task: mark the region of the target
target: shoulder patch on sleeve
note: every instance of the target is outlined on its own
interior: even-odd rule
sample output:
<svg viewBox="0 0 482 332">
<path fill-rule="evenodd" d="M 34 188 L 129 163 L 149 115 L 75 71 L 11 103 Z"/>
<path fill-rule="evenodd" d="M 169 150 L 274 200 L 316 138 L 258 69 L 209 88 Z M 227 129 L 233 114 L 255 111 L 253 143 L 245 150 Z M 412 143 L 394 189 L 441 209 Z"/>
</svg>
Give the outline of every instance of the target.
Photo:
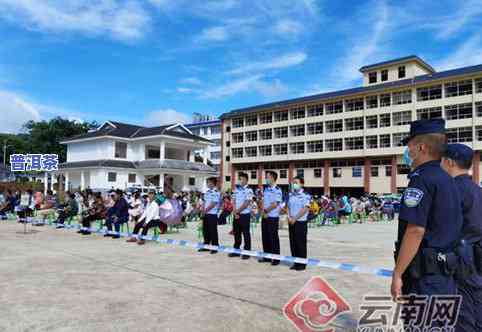
<svg viewBox="0 0 482 332">
<path fill-rule="evenodd" d="M 408 207 L 414 207 L 418 206 L 424 195 L 423 191 L 417 188 L 410 188 L 410 187 L 405 190 L 404 197 L 404 204 Z"/>
</svg>

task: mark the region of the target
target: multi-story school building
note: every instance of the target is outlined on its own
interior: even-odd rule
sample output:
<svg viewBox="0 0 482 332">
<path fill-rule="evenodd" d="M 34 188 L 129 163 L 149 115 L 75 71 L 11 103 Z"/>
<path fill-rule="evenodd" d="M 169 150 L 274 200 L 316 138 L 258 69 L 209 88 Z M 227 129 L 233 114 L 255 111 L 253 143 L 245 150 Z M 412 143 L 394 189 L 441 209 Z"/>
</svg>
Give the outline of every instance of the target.
<svg viewBox="0 0 482 332">
<path fill-rule="evenodd" d="M 359 87 L 233 110 L 222 115 L 222 155 L 220 176 L 224 189 L 234 187 L 238 172 L 243 171 L 249 174 L 251 185 L 261 185 L 265 178 L 264 170 L 274 170 L 279 174 L 279 185 L 286 186 L 292 177 L 299 175 L 304 177 L 306 186 L 313 192 L 329 194 L 345 193 L 355 195 L 365 192 L 380 193 L 395 193 L 406 187 L 408 170 L 402 161 L 403 148 L 400 141 L 408 134 L 410 122 L 419 119 L 446 118 L 448 142 L 460 142 L 471 146 L 476 152 L 473 164 L 472 175 L 475 182 L 480 183 L 480 151 L 482 147 L 482 65 L 473 66 L 438 72 L 418 56 L 408 56 L 402 58 L 365 66 L 359 69 L 363 76 L 363 85 Z"/>
</svg>

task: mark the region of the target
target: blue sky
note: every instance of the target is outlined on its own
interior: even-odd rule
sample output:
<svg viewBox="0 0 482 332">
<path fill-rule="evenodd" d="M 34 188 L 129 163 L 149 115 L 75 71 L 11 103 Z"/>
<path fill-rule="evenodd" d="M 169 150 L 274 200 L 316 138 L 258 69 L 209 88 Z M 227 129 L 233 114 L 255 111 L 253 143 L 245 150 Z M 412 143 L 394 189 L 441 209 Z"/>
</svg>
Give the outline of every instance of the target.
<svg viewBox="0 0 482 332">
<path fill-rule="evenodd" d="M 214 1 L 210 0 L 0 0 L 0 132 L 18 132 L 23 122 L 50 118 L 57 115 L 74 119 L 103 121 L 109 119 L 153 126 L 178 121 L 189 121 L 193 112 L 217 115 L 232 109 L 361 85 L 361 76 L 357 69 L 363 65 L 416 53 L 439 70 L 482 63 L 482 0 L 464 1 L 411 1 L 237 0 Z"/>
</svg>

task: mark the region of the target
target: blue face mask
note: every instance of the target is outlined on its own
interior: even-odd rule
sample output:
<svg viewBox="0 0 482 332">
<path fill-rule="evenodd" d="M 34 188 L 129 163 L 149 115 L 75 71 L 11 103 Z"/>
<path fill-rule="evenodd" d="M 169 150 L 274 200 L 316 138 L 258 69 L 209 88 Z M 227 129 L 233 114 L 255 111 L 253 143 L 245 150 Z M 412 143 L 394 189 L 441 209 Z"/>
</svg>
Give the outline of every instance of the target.
<svg viewBox="0 0 482 332">
<path fill-rule="evenodd" d="M 403 156 L 403 161 L 406 166 L 411 167 L 413 163 L 413 161 L 409 154 L 409 150 L 408 147 L 406 147 Z"/>
</svg>

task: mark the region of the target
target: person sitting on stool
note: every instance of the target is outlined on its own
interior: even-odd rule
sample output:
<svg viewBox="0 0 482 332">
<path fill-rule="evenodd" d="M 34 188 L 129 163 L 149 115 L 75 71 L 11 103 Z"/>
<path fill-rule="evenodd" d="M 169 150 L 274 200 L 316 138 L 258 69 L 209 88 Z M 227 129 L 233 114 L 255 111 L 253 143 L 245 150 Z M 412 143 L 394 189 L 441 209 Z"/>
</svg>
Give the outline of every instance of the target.
<svg viewBox="0 0 482 332">
<path fill-rule="evenodd" d="M 79 233 L 83 235 L 90 235 L 91 233 L 90 229 L 91 225 L 91 222 L 97 220 L 101 220 L 105 218 L 106 211 L 103 199 L 100 193 L 98 193 L 95 198 L 95 200 L 90 208 L 89 208 L 87 216 L 82 219 L 82 225 L 83 229 L 81 229 Z"/>
<path fill-rule="evenodd" d="M 142 227 L 142 236 L 146 236 L 150 228 L 155 227 L 160 227 L 161 225 L 159 214 L 159 205 L 155 197 L 156 195 L 155 191 L 150 191 L 148 195 L 148 199 L 149 203 L 136 224 L 133 231 L 133 235 L 125 242 L 136 242 L 140 245 L 145 244 L 145 240 L 141 238 L 138 239 L 137 236 Z"/>
<path fill-rule="evenodd" d="M 126 201 L 123 197 L 123 191 L 118 189 L 110 195 L 113 199 L 114 203 L 113 207 L 109 209 L 106 222 L 107 228 L 109 233 L 104 235 L 104 237 L 111 237 L 114 239 L 120 238 L 119 231 L 120 233 L 120 228 L 121 224 L 128 222 L 128 216 L 129 218 L 128 209 L 128 205 Z M 109 234 L 112 230 L 112 224 L 114 224 L 116 234 Z"/>
<path fill-rule="evenodd" d="M 289 233 L 290 247 L 292 256 L 302 258 L 307 258 L 307 217 L 311 200 L 310 196 L 304 192 L 302 187 L 305 181 L 300 177 L 294 177 L 292 185 L 292 190 L 289 195 L 288 203 L 289 217 L 288 221 L 289 225 Z M 305 270 L 306 266 L 305 264 L 295 263 L 290 269 L 300 271 Z"/>
<path fill-rule="evenodd" d="M 218 214 L 220 209 L 221 203 L 221 196 L 220 192 L 216 189 L 217 179 L 214 177 L 208 179 L 208 189 L 204 196 L 204 205 L 202 211 L 204 215 L 202 227 L 204 240 L 204 244 L 210 245 L 217 246 L 219 245 L 218 238 L 218 231 L 217 227 L 218 223 Z M 198 251 L 200 252 L 205 251 L 209 251 L 208 249 L 200 248 Z M 211 250 L 210 253 L 215 254 L 218 252 L 215 250 Z"/>
</svg>

